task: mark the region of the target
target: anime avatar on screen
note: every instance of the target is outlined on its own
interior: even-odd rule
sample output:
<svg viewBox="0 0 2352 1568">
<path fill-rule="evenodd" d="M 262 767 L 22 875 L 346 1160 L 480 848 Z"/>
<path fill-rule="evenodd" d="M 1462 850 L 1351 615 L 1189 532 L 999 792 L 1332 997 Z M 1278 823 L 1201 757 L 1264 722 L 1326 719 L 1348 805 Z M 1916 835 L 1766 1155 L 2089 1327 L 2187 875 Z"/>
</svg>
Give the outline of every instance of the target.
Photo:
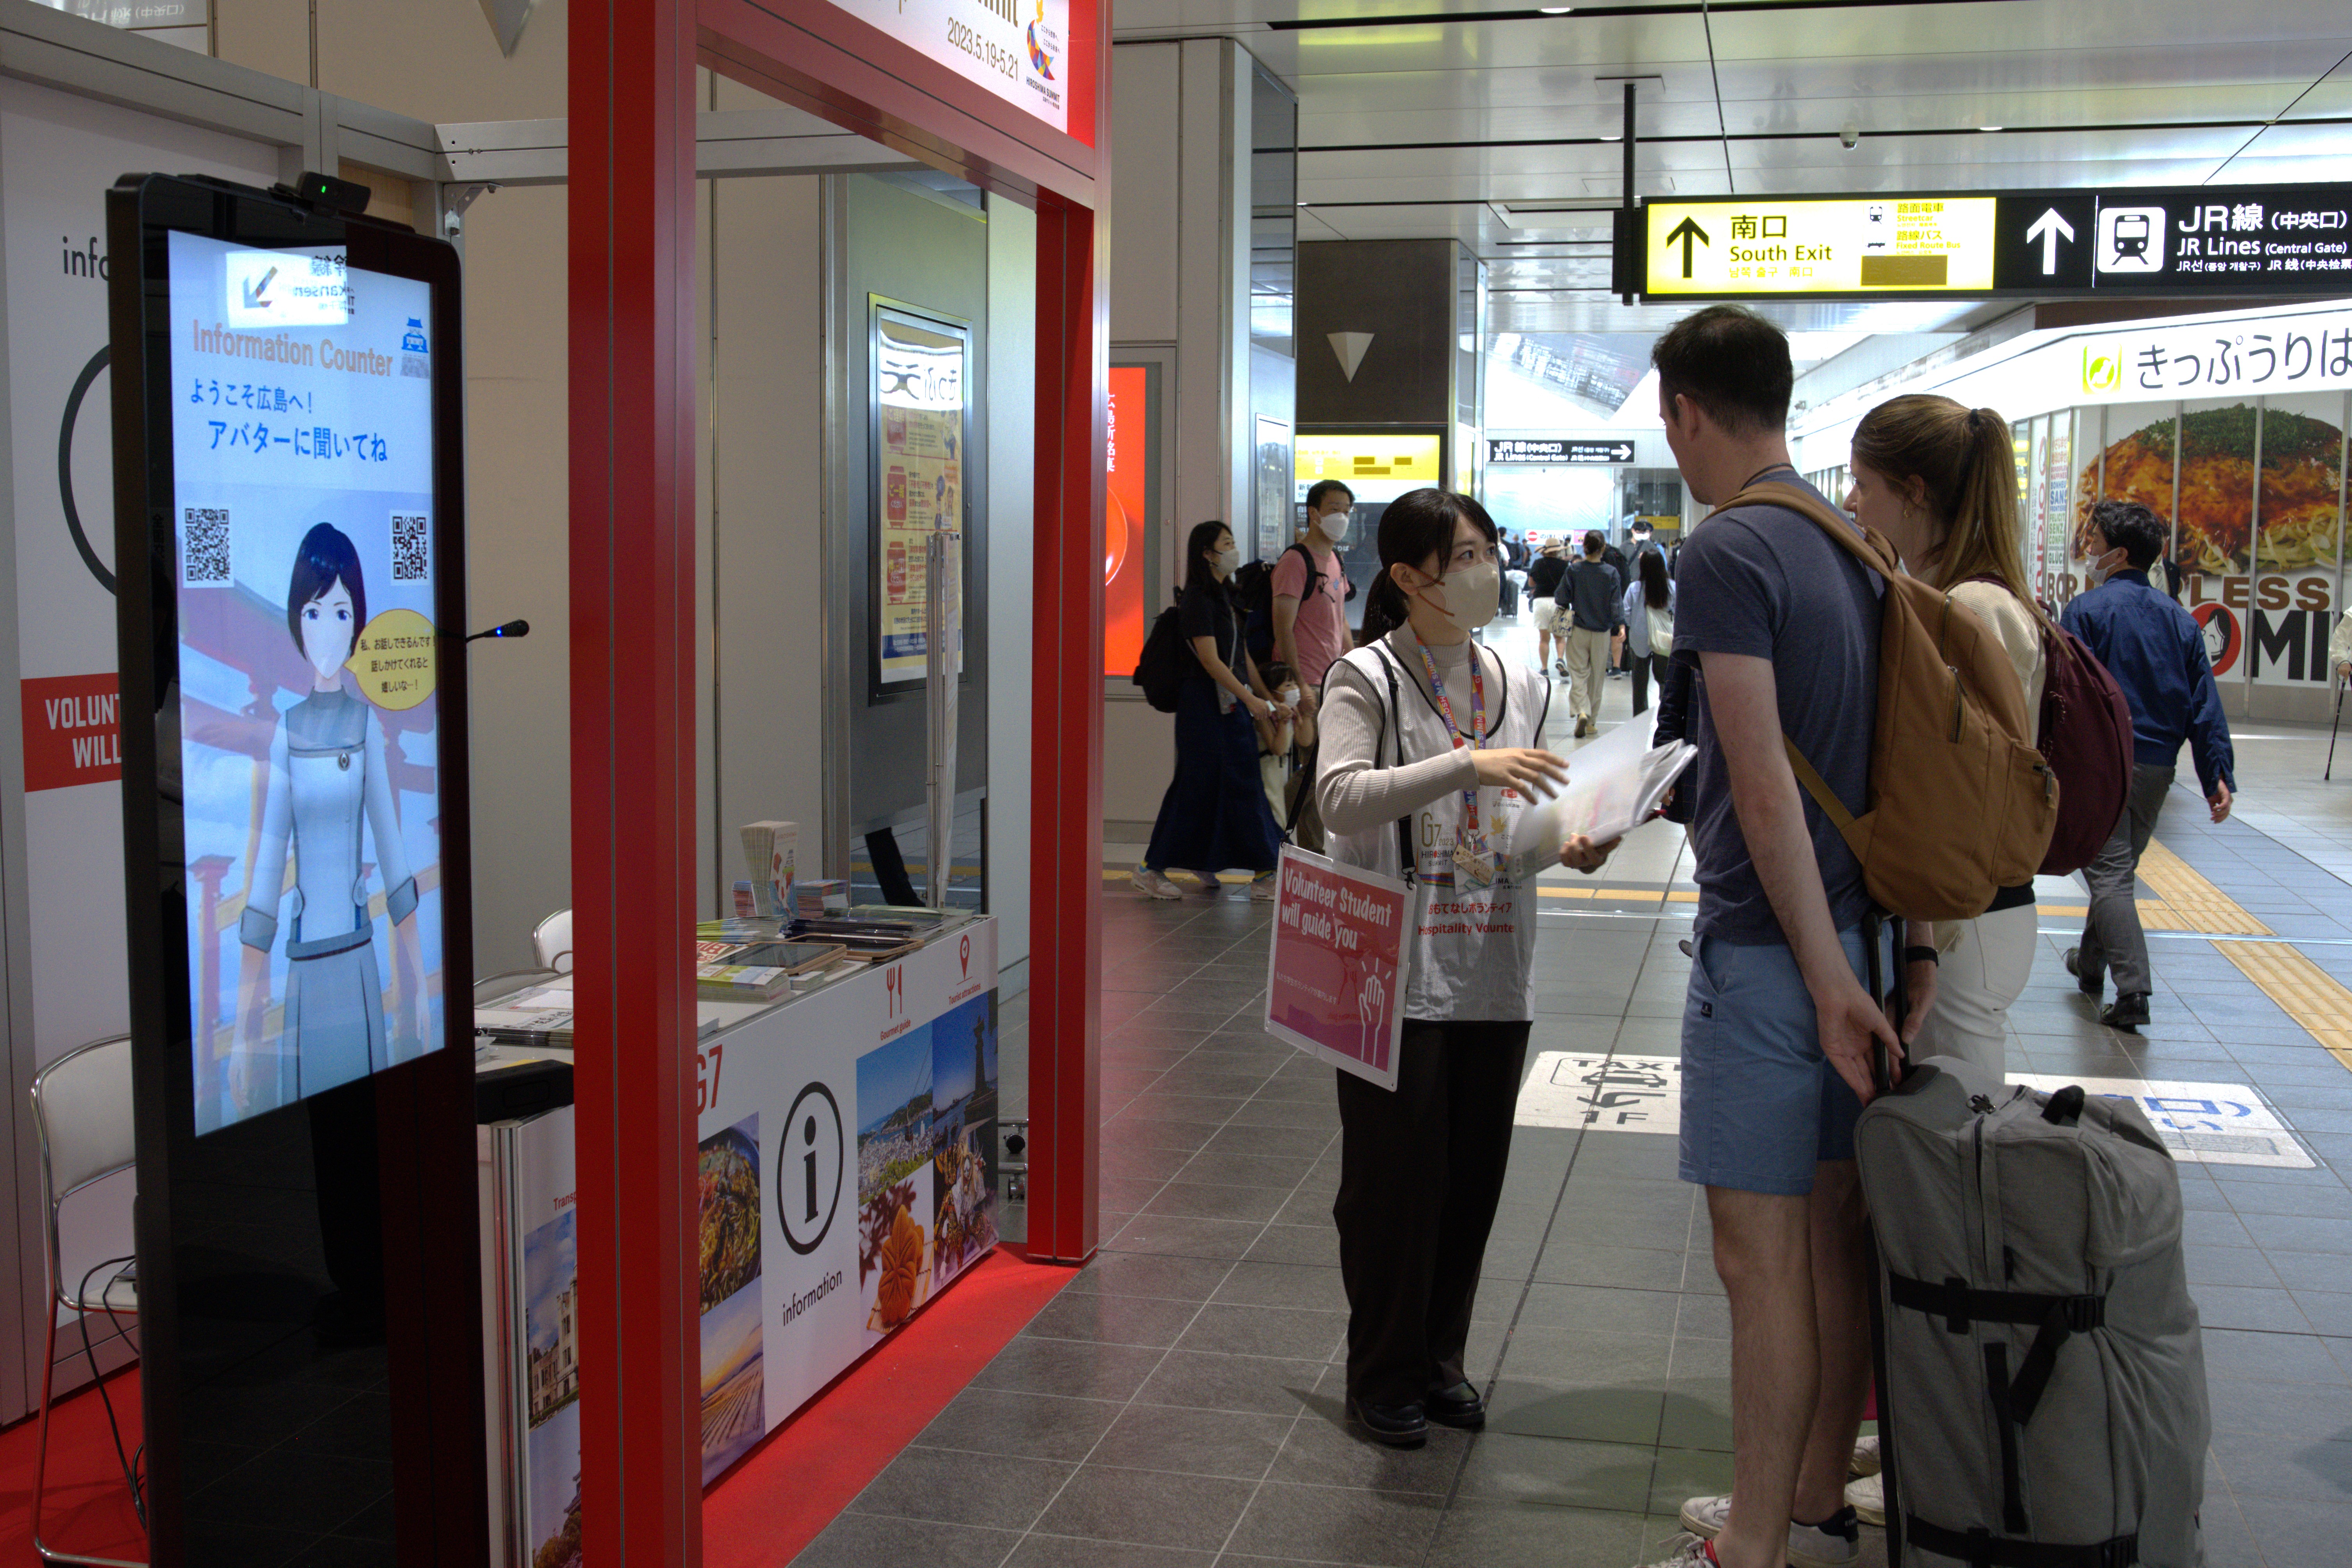
<svg viewBox="0 0 2352 1568">
<path fill-rule="evenodd" d="M 293 890 L 279 905 L 249 901 L 237 927 L 242 954 L 229 1095 L 237 1118 L 289 1103 L 424 1054 L 429 1025 L 415 919 L 419 892 L 403 842 L 380 721 L 344 667 L 367 620 L 365 584 L 357 551 L 348 535 L 322 521 L 308 531 L 296 552 L 287 599 L 287 627 L 312 673 L 310 692 L 277 718 L 254 821 L 253 888 L 270 890 L 284 886 L 289 859 L 293 867 Z M 370 863 L 385 901 L 399 1002 L 389 1029 L 373 935 Z M 271 1003 L 270 954 L 281 938 L 289 963 L 282 1023 L 276 1041 L 264 1039 Z"/>
</svg>

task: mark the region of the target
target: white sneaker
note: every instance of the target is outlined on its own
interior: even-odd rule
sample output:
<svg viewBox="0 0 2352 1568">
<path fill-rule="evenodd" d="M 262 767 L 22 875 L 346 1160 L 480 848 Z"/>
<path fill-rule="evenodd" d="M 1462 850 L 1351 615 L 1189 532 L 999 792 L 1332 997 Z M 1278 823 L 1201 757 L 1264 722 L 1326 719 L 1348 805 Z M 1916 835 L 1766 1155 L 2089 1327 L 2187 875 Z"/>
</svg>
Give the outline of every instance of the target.
<svg viewBox="0 0 2352 1568">
<path fill-rule="evenodd" d="M 1858 1437 L 1850 1462 L 1850 1476 L 1857 1479 L 1876 1476 L 1881 1471 L 1880 1440 L 1876 1434 Z"/>
<path fill-rule="evenodd" d="M 1850 1482 L 1846 1489 L 1847 1505 L 1862 1522 L 1883 1528 L 1886 1522 L 1883 1474 L 1873 1474 Z"/>
<path fill-rule="evenodd" d="M 1787 1558 L 1793 1568 L 1851 1568 L 1860 1561 L 1859 1528 L 1852 1513 L 1842 1510 L 1840 1514 L 1819 1527 L 1789 1523 Z M 1731 1497 L 1726 1495 L 1688 1499 L 1681 1507 L 1680 1522 L 1691 1534 L 1709 1542 L 1719 1536 L 1727 1522 Z"/>
<path fill-rule="evenodd" d="M 1646 1568 L 1717 1568 L 1710 1540 L 1684 1533 L 1669 1542 L 1670 1555 L 1647 1565 Z"/>
<path fill-rule="evenodd" d="M 1139 866 L 1130 873 L 1130 882 L 1139 892 L 1152 899 L 1172 900 L 1182 898 L 1182 889 L 1162 874 L 1147 867 Z"/>
</svg>

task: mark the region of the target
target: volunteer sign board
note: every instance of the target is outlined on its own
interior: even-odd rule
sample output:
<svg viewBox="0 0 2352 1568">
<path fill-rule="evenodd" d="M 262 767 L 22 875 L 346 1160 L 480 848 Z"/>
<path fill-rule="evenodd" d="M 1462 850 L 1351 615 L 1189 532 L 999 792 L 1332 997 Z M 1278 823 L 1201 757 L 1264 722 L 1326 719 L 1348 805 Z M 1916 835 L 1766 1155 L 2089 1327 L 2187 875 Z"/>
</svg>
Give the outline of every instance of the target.
<svg viewBox="0 0 2352 1568">
<path fill-rule="evenodd" d="M 2328 293 L 2352 287 L 2352 184 L 1889 194 L 1842 199 L 1768 196 L 1655 202 L 1620 218 L 1618 289 L 1653 299 L 1778 297 L 1916 298 L 1990 295 Z"/>
<path fill-rule="evenodd" d="M 1402 1017 L 1404 942 L 1412 913 L 1412 894 L 1402 882 L 1286 846 L 1280 861 L 1273 938 L 1270 947 L 1265 1028 L 1277 1038 L 1386 1089 L 1394 1089 Z"/>
<path fill-rule="evenodd" d="M 1486 445 L 1486 461 L 1493 464 L 1591 464 L 1621 465 L 1633 463 L 1637 450 L 1632 440 L 1576 440 L 1550 437 L 1488 438 Z"/>
</svg>

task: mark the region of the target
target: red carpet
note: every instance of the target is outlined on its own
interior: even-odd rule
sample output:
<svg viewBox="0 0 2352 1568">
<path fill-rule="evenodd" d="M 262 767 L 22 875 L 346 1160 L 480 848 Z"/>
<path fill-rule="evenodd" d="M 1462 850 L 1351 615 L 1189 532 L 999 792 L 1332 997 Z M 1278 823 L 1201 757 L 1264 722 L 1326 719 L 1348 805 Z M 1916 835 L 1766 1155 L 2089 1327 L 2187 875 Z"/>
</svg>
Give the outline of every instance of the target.
<svg viewBox="0 0 2352 1568">
<path fill-rule="evenodd" d="M 86 1390 L 60 1403 L 53 1413 L 44 1537 L 52 1549 L 135 1562 L 145 1559 L 148 1551 L 109 1433 L 104 1410 L 95 1390 Z M 0 1433 L 0 1568 L 20 1568 L 40 1563 L 32 1544 L 30 1515 L 38 1421 L 28 1418 Z M 135 1451 L 140 1426 L 140 1394 L 136 1367 L 116 1373 L 107 1384 L 123 1429 L 125 1451 Z"/>
<path fill-rule="evenodd" d="M 789 1562 L 921 1430 L 1073 1276 L 1070 1268 L 1031 1263 L 1009 1247 L 1000 1247 L 736 1467 L 705 1499 L 705 1568 L 775 1568 Z M 51 1548 L 127 1560 L 144 1560 L 147 1547 L 113 1451 L 103 1410 L 93 1390 L 61 1402 L 53 1416 L 46 1537 Z M 37 1565 L 29 1518 L 37 1425 L 27 1419 L 0 1433 L 0 1568 Z M 139 1384 L 135 1367 L 108 1382 L 129 1449 L 139 1441 Z"/>
<path fill-rule="evenodd" d="M 740 1462 L 704 1498 L 705 1568 L 776 1568 L 789 1562 L 937 1415 L 1069 1279 L 1075 1271 L 1064 1266 L 1032 1263 L 1008 1247 L 1000 1247 Z"/>
</svg>

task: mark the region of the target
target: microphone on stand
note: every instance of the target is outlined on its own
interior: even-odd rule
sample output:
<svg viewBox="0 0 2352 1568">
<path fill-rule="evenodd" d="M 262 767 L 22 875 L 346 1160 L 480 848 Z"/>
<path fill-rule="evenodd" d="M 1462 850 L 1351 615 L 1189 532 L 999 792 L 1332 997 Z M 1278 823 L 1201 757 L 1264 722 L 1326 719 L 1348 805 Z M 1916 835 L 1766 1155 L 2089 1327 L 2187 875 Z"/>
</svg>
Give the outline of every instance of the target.
<svg viewBox="0 0 2352 1568">
<path fill-rule="evenodd" d="M 527 620 L 518 618 L 485 631 L 469 635 L 464 641 L 467 643 L 485 638 L 521 637 L 529 635 L 530 628 Z"/>
</svg>

